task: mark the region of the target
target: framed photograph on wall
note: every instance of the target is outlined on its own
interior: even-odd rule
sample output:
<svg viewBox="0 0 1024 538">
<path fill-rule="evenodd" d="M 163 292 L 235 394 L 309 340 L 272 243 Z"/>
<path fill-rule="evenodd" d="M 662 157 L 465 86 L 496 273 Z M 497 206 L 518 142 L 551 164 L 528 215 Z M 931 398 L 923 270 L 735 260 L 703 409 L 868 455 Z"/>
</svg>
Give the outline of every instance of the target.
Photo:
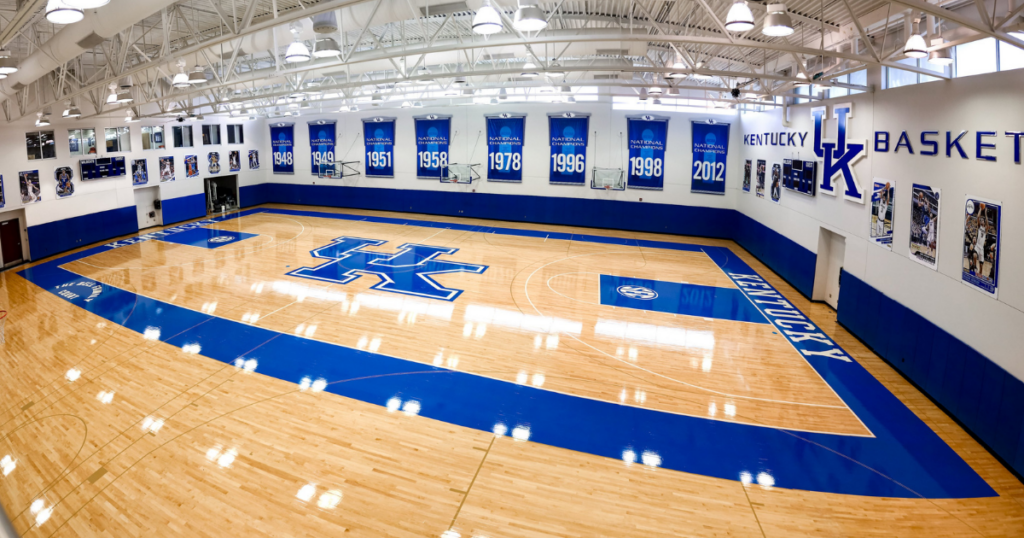
<svg viewBox="0 0 1024 538">
<path fill-rule="evenodd" d="M 160 182 L 175 181 L 175 174 L 174 159 L 172 155 L 171 157 L 159 157 Z"/>
<path fill-rule="evenodd" d="M 968 195 L 965 202 L 964 225 L 964 243 L 961 278 L 963 283 L 994 298 L 998 296 L 998 289 L 1001 225 L 1001 202 L 994 201 Z"/>
<path fill-rule="evenodd" d="M 755 195 L 759 198 L 764 198 L 765 186 L 766 160 L 757 160 Z"/>
<path fill-rule="evenodd" d="M 56 193 L 58 198 L 64 198 L 74 194 L 74 186 L 72 181 L 73 177 L 73 170 L 69 167 L 58 167 L 54 172 L 56 183 Z"/>
<path fill-rule="evenodd" d="M 132 160 L 132 177 L 133 185 L 144 185 L 148 183 L 148 168 L 146 159 Z"/>
<path fill-rule="evenodd" d="M 873 184 L 870 219 L 869 234 L 871 242 L 892 251 L 892 242 L 894 210 L 894 196 L 895 190 L 892 181 L 876 179 Z"/>
<path fill-rule="evenodd" d="M 208 170 L 210 174 L 219 174 L 221 171 L 221 167 L 220 163 L 219 152 L 208 152 Z"/>
<path fill-rule="evenodd" d="M 186 178 L 198 177 L 199 173 L 198 168 L 198 159 L 196 155 L 187 155 L 184 160 L 185 166 Z"/>
<path fill-rule="evenodd" d="M 240 159 L 240 150 L 233 150 L 229 152 L 229 171 L 236 172 L 241 170 Z"/>
<path fill-rule="evenodd" d="M 910 247 L 909 252 L 912 259 L 933 270 L 937 270 L 939 222 L 941 194 L 940 190 L 924 185 L 914 184 L 912 192 L 912 218 L 910 234 Z"/>
<path fill-rule="evenodd" d="M 745 161 L 742 188 L 744 192 L 750 192 L 751 188 L 752 161 L 748 159 Z"/>
<path fill-rule="evenodd" d="M 771 199 L 774 203 L 779 204 L 782 190 L 782 166 L 778 163 L 773 164 L 770 188 L 770 195 Z"/>
<path fill-rule="evenodd" d="M 38 170 L 19 172 L 19 183 L 22 201 L 23 204 L 29 204 L 38 202 L 42 200 L 41 193 Z"/>
<path fill-rule="evenodd" d="M 6 203 L 3 181 L 3 177 L 4 176 L 0 175 L 0 208 L 1 208 L 5 207 Z"/>
<path fill-rule="evenodd" d="M 258 170 L 260 165 L 259 160 L 259 154 L 258 150 L 249 150 L 249 170 Z"/>
</svg>

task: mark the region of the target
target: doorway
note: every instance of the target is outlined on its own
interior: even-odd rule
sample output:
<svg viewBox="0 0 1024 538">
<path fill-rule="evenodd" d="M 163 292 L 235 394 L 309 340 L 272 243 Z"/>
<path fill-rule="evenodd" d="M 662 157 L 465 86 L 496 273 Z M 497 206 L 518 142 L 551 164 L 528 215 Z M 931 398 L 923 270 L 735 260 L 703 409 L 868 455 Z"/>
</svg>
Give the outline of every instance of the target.
<svg viewBox="0 0 1024 538">
<path fill-rule="evenodd" d="M 20 222 L 20 218 L 14 218 L 0 222 L 0 267 L 6 267 L 23 262 L 23 253 Z"/>
<path fill-rule="evenodd" d="M 139 230 L 162 225 L 162 211 L 160 199 L 160 190 L 159 186 L 148 187 L 135 189 L 134 193 L 137 212 L 138 226 Z"/>
<path fill-rule="evenodd" d="M 812 295 L 812 300 L 823 301 L 834 309 L 838 309 L 841 273 L 845 260 L 845 236 L 824 228 L 820 228 L 814 288 Z"/>
<path fill-rule="evenodd" d="M 237 175 L 230 175 L 221 177 L 209 178 L 205 178 L 205 189 L 207 209 L 207 215 L 235 210 L 239 208 L 238 204 L 239 196 Z"/>
</svg>

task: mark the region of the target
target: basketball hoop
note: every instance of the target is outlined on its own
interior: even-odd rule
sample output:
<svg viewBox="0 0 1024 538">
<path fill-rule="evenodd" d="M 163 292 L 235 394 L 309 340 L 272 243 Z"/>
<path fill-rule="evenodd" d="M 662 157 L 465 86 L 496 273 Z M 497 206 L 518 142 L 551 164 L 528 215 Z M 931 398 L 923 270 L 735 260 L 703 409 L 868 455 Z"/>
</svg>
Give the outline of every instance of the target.
<svg viewBox="0 0 1024 538">
<path fill-rule="evenodd" d="M 0 344 L 5 343 L 4 334 L 4 325 L 7 315 L 7 311 L 3 310 L 0 310 Z"/>
<path fill-rule="evenodd" d="M 604 190 L 611 190 L 611 185 L 605 185 L 604 188 Z"/>
</svg>

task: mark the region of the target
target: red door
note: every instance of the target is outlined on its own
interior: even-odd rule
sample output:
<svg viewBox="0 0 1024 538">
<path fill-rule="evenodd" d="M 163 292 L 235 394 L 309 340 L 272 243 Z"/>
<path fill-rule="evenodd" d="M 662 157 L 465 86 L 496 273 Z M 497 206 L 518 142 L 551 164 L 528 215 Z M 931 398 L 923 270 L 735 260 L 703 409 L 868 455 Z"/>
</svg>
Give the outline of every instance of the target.
<svg viewBox="0 0 1024 538">
<path fill-rule="evenodd" d="M 20 222 L 18 218 L 9 220 L 0 223 L 0 256 L 3 266 L 22 260 L 22 246 L 20 228 Z"/>
</svg>

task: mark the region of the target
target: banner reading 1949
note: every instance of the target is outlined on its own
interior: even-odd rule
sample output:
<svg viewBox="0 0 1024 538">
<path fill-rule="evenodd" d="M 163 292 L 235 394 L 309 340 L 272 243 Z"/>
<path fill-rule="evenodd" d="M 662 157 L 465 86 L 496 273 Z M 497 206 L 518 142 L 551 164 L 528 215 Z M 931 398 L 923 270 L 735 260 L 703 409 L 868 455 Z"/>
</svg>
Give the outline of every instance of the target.
<svg viewBox="0 0 1024 538">
<path fill-rule="evenodd" d="M 308 122 L 311 151 L 312 175 L 319 176 L 323 168 L 329 168 L 333 164 L 336 144 L 336 122 L 332 120 L 317 120 Z"/>
</svg>

